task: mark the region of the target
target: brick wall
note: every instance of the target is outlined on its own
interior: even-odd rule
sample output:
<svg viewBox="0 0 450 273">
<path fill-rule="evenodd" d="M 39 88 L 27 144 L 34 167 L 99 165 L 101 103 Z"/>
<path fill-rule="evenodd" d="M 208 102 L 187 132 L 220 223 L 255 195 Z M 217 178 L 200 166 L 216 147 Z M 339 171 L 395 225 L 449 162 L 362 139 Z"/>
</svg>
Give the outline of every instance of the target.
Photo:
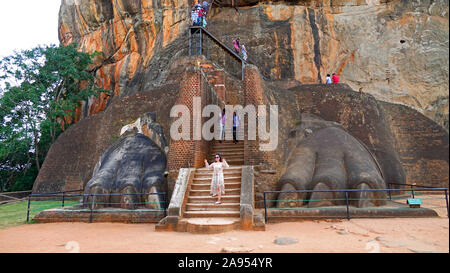
<svg viewBox="0 0 450 273">
<path fill-rule="evenodd" d="M 418 112 L 406 106 L 392 104 L 383 102 L 378 103 L 386 114 L 389 127 L 393 135 L 396 140 L 395 145 L 406 173 L 406 183 L 438 187 L 449 187 L 449 142 L 448 133 L 439 125 L 430 119 Z"/>
<path fill-rule="evenodd" d="M 260 151 L 260 142 L 258 139 L 258 132 L 256 135 L 256 140 L 248 140 L 248 119 L 244 118 L 245 128 L 245 137 L 244 164 L 255 166 L 254 170 L 255 182 L 254 180 L 255 194 L 255 206 L 259 208 L 263 207 L 263 192 L 269 190 L 274 190 L 276 189 L 275 185 L 278 180 L 280 171 L 277 171 L 279 163 L 276 157 L 276 153 L 278 149 L 274 152 Z M 265 105 L 268 112 L 269 110 L 269 102 L 266 94 L 264 91 L 264 84 L 257 68 L 251 65 L 245 67 L 244 74 L 244 97 L 245 105 L 254 105 L 257 112 L 258 105 Z M 269 119 L 267 118 L 266 128 L 269 128 Z M 268 196 L 269 200 L 273 196 Z"/>
<path fill-rule="evenodd" d="M 258 110 L 258 105 L 265 105 L 268 113 L 269 109 L 269 104 L 267 99 L 263 90 L 263 83 L 258 70 L 255 66 L 249 65 L 245 67 L 244 74 L 244 94 L 245 106 L 250 105 L 254 105 L 257 112 Z M 245 144 L 244 159 L 245 165 L 259 165 L 265 168 L 270 168 L 275 163 L 274 152 L 270 152 L 260 151 L 260 143 L 258 133 L 256 133 L 256 140 L 248 140 L 248 120 L 246 116 L 244 120 L 245 128 Z M 269 118 L 267 117 L 266 123 L 266 128 L 269 128 Z"/>
<path fill-rule="evenodd" d="M 205 74 L 208 80 L 208 81 L 214 89 L 216 93 L 218 98 L 222 101 L 226 101 L 226 92 L 225 77 L 225 73 L 223 69 L 220 69 L 216 67 L 216 66 L 212 64 L 207 62 L 204 62 L 200 65 L 202 70 Z"/>
<path fill-rule="evenodd" d="M 201 110 L 205 105 L 212 104 L 218 105 L 222 107 L 224 103 L 215 91 L 210 81 L 217 82 L 220 77 L 213 77 L 209 79 L 203 68 L 195 67 L 187 69 L 182 76 L 179 95 L 176 104 L 181 104 L 186 105 L 190 112 L 191 118 L 191 125 L 190 140 L 171 140 L 169 148 L 168 163 L 167 169 L 169 173 L 168 178 L 168 182 L 169 194 L 173 190 L 174 184 L 177 178 L 179 169 L 192 167 L 196 168 L 204 166 L 204 161 L 211 152 L 211 142 L 203 139 L 199 140 L 193 140 L 193 119 L 194 97 L 201 97 Z M 202 124 L 208 120 L 210 118 L 202 118 Z M 172 122 L 178 119 L 173 117 Z"/>
</svg>

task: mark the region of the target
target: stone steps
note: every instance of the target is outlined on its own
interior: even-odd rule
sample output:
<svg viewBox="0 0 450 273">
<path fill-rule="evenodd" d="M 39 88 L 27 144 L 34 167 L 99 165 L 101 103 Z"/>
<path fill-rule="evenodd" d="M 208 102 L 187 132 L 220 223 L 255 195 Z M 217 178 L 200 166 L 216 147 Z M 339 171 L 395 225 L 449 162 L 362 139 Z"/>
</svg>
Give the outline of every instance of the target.
<svg viewBox="0 0 450 273">
<path fill-rule="evenodd" d="M 209 190 L 211 186 L 211 183 L 198 183 L 196 184 L 192 184 L 191 186 L 191 190 Z M 239 182 L 233 182 L 229 183 L 225 183 L 225 188 L 226 192 L 228 189 L 241 189 L 241 183 Z"/>
<path fill-rule="evenodd" d="M 234 161 L 228 160 L 227 161 L 229 165 L 244 165 L 244 160 L 242 159 L 243 160 L 238 160 Z"/>
<path fill-rule="evenodd" d="M 210 158 L 215 158 L 215 156 L 218 152 L 222 157 L 227 157 L 234 156 L 236 157 L 241 156 L 242 158 L 243 154 L 243 151 L 230 151 L 226 150 L 228 151 L 214 151 L 211 155 L 210 153 Z"/>
<path fill-rule="evenodd" d="M 217 201 L 217 197 L 207 196 L 189 196 L 188 198 L 188 202 L 191 203 L 201 203 L 215 202 Z M 233 203 L 240 202 L 240 195 L 223 195 L 221 198 L 222 203 Z"/>
<path fill-rule="evenodd" d="M 224 141 L 221 143 L 215 141 L 212 148 L 212 153 L 210 156 L 211 163 L 215 161 L 215 156 L 218 152 L 224 157 L 231 166 L 224 169 L 225 195 L 222 196 L 222 204 L 215 204 L 217 197 L 210 196 L 211 179 L 214 171 L 206 168 L 200 168 L 196 170 L 193 181 L 191 183 L 185 208 L 183 215 L 185 221 L 181 225 L 183 230 L 196 233 L 217 233 L 235 229 L 240 223 L 240 201 L 242 173 L 242 166 L 244 163 L 244 144 L 241 140 L 237 145 L 230 141 Z"/>
<path fill-rule="evenodd" d="M 201 173 L 196 173 L 194 177 L 194 179 L 197 178 L 207 178 L 211 179 L 212 177 L 213 171 L 209 172 L 211 173 L 205 173 L 207 172 Z M 241 171 L 237 171 L 239 172 L 224 172 L 224 178 L 231 177 L 236 177 L 241 176 Z"/>
<path fill-rule="evenodd" d="M 224 175 L 225 173 L 234 171 L 234 172 L 238 171 L 240 172 L 242 171 L 242 167 L 240 166 L 230 166 L 230 167 L 223 170 Z M 199 168 L 196 170 L 196 174 L 199 173 L 204 173 L 206 172 L 211 173 L 213 172 L 212 168 L 211 170 L 205 167 L 201 167 L 203 168 Z"/>
<path fill-rule="evenodd" d="M 234 230 L 240 228 L 240 218 L 236 217 L 227 217 L 229 218 L 215 217 L 213 218 L 192 218 L 184 219 L 180 222 L 180 226 L 182 226 L 183 231 L 199 234 L 213 234 L 222 233 Z"/>
<path fill-rule="evenodd" d="M 212 203 L 187 203 L 186 206 L 186 210 L 189 211 L 215 211 L 219 209 L 220 207 L 220 210 L 226 210 L 239 211 L 240 209 L 240 203 L 223 203 L 219 205 L 211 202 Z"/>
<path fill-rule="evenodd" d="M 237 143 L 233 143 L 235 142 L 232 140 L 223 140 L 221 143 L 219 140 L 215 140 L 215 142 L 213 146 L 213 148 L 222 147 L 238 147 L 242 147 L 244 146 L 244 142 L 245 141 L 241 140 Z"/>
<path fill-rule="evenodd" d="M 230 162 L 235 161 L 241 161 L 243 160 L 242 156 L 236 155 L 229 155 L 221 154 L 222 158 L 225 158 L 228 164 L 230 164 Z M 213 155 L 214 156 L 210 156 L 209 160 L 213 162 L 215 162 L 212 160 L 215 160 L 215 156 Z"/>
<path fill-rule="evenodd" d="M 202 190 L 195 190 L 191 189 L 190 192 L 190 196 L 209 196 L 210 194 L 210 190 L 200 189 Z M 240 188 L 238 189 L 227 189 L 225 186 L 225 194 L 228 195 L 240 195 Z"/>
<path fill-rule="evenodd" d="M 239 176 L 242 174 L 242 168 L 236 169 L 236 165 L 230 165 L 230 167 L 228 168 L 224 168 L 223 170 L 224 176 L 230 175 Z M 209 169 L 205 169 L 207 168 L 201 170 L 197 169 L 195 176 L 203 176 L 207 174 L 211 174 L 212 175 L 214 171 L 213 172 L 213 168 Z"/>
<path fill-rule="evenodd" d="M 227 144 L 221 144 L 212 148 L 211 150 L 214 151 L 229 150 L 227 149 L 241 150 L 243 151 L 245 147 L 243 141 L 239 141 L 238 143 L 234 144 L 235 143 Z"/>
<path fill-rule="evenodd" d="M 240 211 L 235 211 L 219 210 L 216 210 L 212 211 L 185 211 L 183 215 L 187 218 L 201 218 L 220 217 L 218 218 L 227 217 L 240 217 Z"/>
<path fill-rule="evenodd" d="M 193 184 L 198 183 L 203 183 L 210 182 L 212 178 L 212 175 L 208 176 L 195 178 L 194 176 L 193 183 Z M 228 182 L 239 182 L 241 181 L 241 177 L 239 176 L 224 176 L 224 180 L 225 184 Z"/>
</svg>

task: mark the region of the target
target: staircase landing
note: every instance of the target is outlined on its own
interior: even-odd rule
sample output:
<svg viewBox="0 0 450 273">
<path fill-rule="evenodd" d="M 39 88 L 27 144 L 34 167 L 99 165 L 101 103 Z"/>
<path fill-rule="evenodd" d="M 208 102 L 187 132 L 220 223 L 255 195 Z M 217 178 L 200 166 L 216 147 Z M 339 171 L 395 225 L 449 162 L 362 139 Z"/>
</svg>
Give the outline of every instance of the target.
<svg viewBox="0 0 450 273">
<path fill-rule="evenodd" d="M 191 233 L 210 234 L 214 234 L 226 232 L 238 229 L 240 228 L 240 217 L 228 217 L 226 218 L 190 218 L 182 219 L 179 223 L 180 226 L 184 226 L 185 231 Z"/>
</svg>

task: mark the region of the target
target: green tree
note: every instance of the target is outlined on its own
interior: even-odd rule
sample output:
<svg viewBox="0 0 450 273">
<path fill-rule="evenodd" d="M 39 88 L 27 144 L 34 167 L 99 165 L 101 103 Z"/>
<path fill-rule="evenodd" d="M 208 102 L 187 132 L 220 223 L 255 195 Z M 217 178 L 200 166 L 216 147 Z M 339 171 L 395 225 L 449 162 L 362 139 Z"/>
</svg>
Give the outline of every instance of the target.
<svg viewBox="0 0 450 273">
<path fill-rule="evenodd" d="M 96 86 L 94 73 L 92 69 L 94 56 L 101 53 L 89 54 L 77 51 L 75 44 L 67 46 L 57 46 L 53 45 L 21 51 L 0 60 L 0 79 L 2 86 L 0 94 L 0 190 L 30 188 L 40 169 L 42 163 L 48 150 L 61 132 L 61 124 L 66 127 L 70 125 L 64 120 L 71 120 L 74 114 L 74 110 L 83 101 L 102 92 L 109 92 Z"/>
</svg>

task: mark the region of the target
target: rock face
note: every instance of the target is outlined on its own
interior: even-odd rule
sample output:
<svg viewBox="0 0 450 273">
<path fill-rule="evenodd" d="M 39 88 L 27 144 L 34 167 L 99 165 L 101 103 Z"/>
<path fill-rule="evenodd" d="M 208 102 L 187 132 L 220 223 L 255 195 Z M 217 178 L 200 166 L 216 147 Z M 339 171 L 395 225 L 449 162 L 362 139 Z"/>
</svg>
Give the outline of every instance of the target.
<svg viewBox="0 0 450 273">
<path fill-rule="evenodd" d="M 169 69 L 166 85 L 132 95 L 111 98 L 109 105 L 105 110 L 95 115 L 89 116 L 70 126 L 56 141 L 49 150 L 45 161 L 33 187 L 33 192 L 54 192 L 66 190 L 75 190 L 82 189 L 92 177 L 94 168 L 102 154 L 119 139 L 124 126 L 131 124 L 146 113 L 155 112 L 157 116 L 151 119 L 160 124 L 164 135 L 169 137 L 170 121 L 170 108 L 176 101 L 179 89 L 179 74 L 192 64 L 178 62 L 174 64 L 174 69 Z M 165 147 L 157 137 L 152 138 L 161 147 Z M 146 128 L 141 131 L 146 135 L 151 136 Z"/>
<path fill-rule="evenodd" d="M 286 165 L 286 170 L 280 181 L 282 191 L 309 190 L 321 190 L 326 191 L 344 189 L 383 189 L 387 187 L 383 175 L 383 171 L 377 160 L 370 152 L 366 146 L 343 130 L 342 126 L 335 122 L 329 122 L 310 114 L 301 114 L 300 123 L 290 132 L 290 141 L 293 147 L 289 147 L 291 152 Z M 299 205 L 313 207 L 322 206 L 324 202 L 328 205 L 345 205 L 345 192 L 315 192 L 313 193 L 298 193 L 294 198 L 290 198 L 290 194 L 280 194 L 277 200 L 302 200 Z M 374 199 L 382 200 L 386 196 L 386 192 L 351 192 L 348 197 L 358 200 L 362 198 L 367 199 L 366 194 Z M 404 183 L 404 172 L 399 162 L 391 158 L 389 163 L 396 163 L 396 166 L 390 166 L 403 175 L 396 175 L 385 180 Z M 381 205 L 385 202 L 360 201 L 352 202 L 356 207 L 366 207 L 372 205 Z M 285 202 L 278 202 L 279 207 L 285 207 Z M 385 174 L 390 176 L 391 172 Z"/>
<path fill-rule="evenodd" d="M 378 161 L 386 183 L 402 183 L 432 186 L 437 187 L 448 187 L 448 171 L 449 167 L 448 156 L 448 133 L 440 126 L 430 119 L 416 111 L 406 106 L 378 101 L 373 96 L 353 91 L 347 84 L 320 85 L 318 84 L 294 86 L 288 89 L 282 88 L 280 82 L 263 82 L 263 92 L 266 97 L 265 104 L 279 105 L 279 143 L 276 151 L 271 154 L 268 160 L 269 166 L 263 167 L 273 169 L 276 174 L 267 174 L 260 170 L 255 170 L 255 203 L 263 205 L 263 191 L 279 190 L 284 186 L 282 175 L 292 170 L 301 170 L 288 163 L 289 156 L 295 147 L 300 147 L 292 136 L 292 129 L 297 127 L 301 122 L 303 114 L 312 114 L 326 121 L 339 123 L 346 132 L 363 143 Z M 267 194 L 267 200 L 276 200 L 278 196 Z M 301 199 L 293 196 L 288 200 L 297 200 Z M 404 187 L 391 184 L 392 188 Z"/>
<path fill-rule="evenodd" d="M 231 1 L 226 0 L 222 8 L 214 7 L 210 13 L 209 31 L 228 45 L 237 35 L 246 45 L 250 62 L 256 65 L 266 81 L 251 85 L 262 86 L 266 104 L 280 105 L 280 141 L 268 173 L 256 171 L 255 190 L 256 202 L 261 201 L 262 191 L 282 188 L 277 184 L 285 170 L 285 163 L 290 152 L 289 134 L 302 113 L 313 114 L 325 120 L 339 123 L 350 135 L 364 143 L 379 162 L 387 183 L 401 181 L 406 176 L 406 182 L 437 186 L 448 186 L 448 133 L 441 126 L 448 126 L 448 2 L 444 0 L 428 1 L 347 0 L 331 1 L 318 0 L 270 1 L 241 0 L 238 11 L 230 7 Z M 164 135 L 168 136 L 171 123 L 170 109 L 178 100 L 182 72 L 197 65 L 198 59 L 188 58 L 189 12 L 194 0 L 121 0 L 115 1 L 85 0 L 62 0 L 59 27 L 60 39 L 63 44 L 77 42 L 80 50 L 87 52 L 101 51 L 92 68 L 97 77 L 99 86 L 113 91 L 111 95 L 89 99 L 78 111 L 77 123 L 60 136 L 49 152 L 33 188 L 33 192 L 51 192 L 83 188 L 91 178 L 96 164 L 103 153 L 120 138 L 121 128 L 134 122 L 145 113 L 156 112 L 156 121 L 161 125 Z M 226 78 L 218 84 L 226 94 L 226 103 L 245 105 L 246 91 L 244 82 L 230 76 L 226 66 L 220 74 Z M 338 73 L 345 84 L 329 86 L 315 84 L 332 72 Z M 394 167 L 396 162 L 400 162 L 405 174 Z"/>
<path fill-rule="evenodd" d="M 230 43 L 237 35 L 246 45 L 250 61 L 257 65 L 266 77 L 273 79 L 295 79 L 306 84 L 324 82 L 327 73 L 339 73 L 342 81 L 348 84 L 355 90 L 362 90 L 375 96 L 379 100 L 407 105 L 419 111 L 448 129 L 448 90 L 449 24 L 448 1 L 402 1 L 398 0 L 386 1 L 371 0 L 353 1 L 312 1 L 272 1 L 272 5 L 261 0 L 259 5 L 251 6 L 255 1 L 239 1 L 243 4 L 248 2 L 249 7 L 239 9 L 239 13 L 232 9 L 224 9 L 212 16 L 211 31 Z"/>
<path fill-rule="evenodd" d="M 96 51 L 102 52 L 101 56 L 97 57 L 93 69 L 97 76 L 97 84 L 105 89 L 114 91 L 110 98 L 105 95 L 87 102 L 82 106 L 81 115 L 85 117 L 103 111 L 112 97 L 129 95 L 144 90 L 148 90 L 159 83 L 158 78 L 167 70 L 170 59 L 184 52 L 181 47 L 174 49 L 178 45 L 173 41 L 183 35 L 188 25 L 188 0 L 155 1 L 151 0 L 101 1 L 79 0 L 62 0 L 59 18 L 59 37 L 62 44 L 77 43 L 81 51 L 92 53 Z M 158 66 L 164 66 L 163 70 Z"/>
<path fill-rule="evenodd" d="M 342 81 L 349 84 L 353 89 L 371 93 L 379 100 L 407 105 L 419 111 L 448 129 L 448 109 L 449 5 L 447 0 L 428 1 L 374 0 L 342 0 L 336 1 L 314 0 L 279 1 L 238 0 L 239 12 L 230 7 L 232 0 L 225 0 L 223 8 L 213 8 L 210 14 L 209 30 L 228 44 L 238 35 L 246 45 L 250 61 L 259 67 L 266 77 L 272 79 L 294 79 L 305 84 L 323 82 L 327 73 L 339 73 Z M 194 0 L 180 0 L 158 1 L 146 0 L 108 1 L 64 0 L 61 5 L 59 29 L 61 43 L 78 42 L 80 50 L 88 52 L 100 51 L 104 54 L 96 60 L 95 67 L 99 85 L 114 90 L 114 96 L 131 94 L 162 83 L 165 79 L 164 72 L 173 57 L 186 55 L 187 41 L 187 28 L 190 23 L 189 12 Z M 87 102 L 81 112 L 85 116 L 105 110 L 109 97 L 101 97 Z"/>
<path fill-rule="evenodd" d="M 94 195 L 85 198 L 84 204 L 90 207 L 96 207 L 111 206 L 107 204 L 121 204 L 123 208 L 133 209 L 138 207 L 157 208 L 163 207 L 162 202 L 164 198 L 153 193 L 159 193 L 166 192 L 166 186 L 164 175 L 167 160 L 164 152 L 158 145 L 145 135 L 132 133 L 124 136 L 106 150 L 95 167 L 92 177 L 85 187 L 85 194 L 101 194 L 101 196 Z M 113 194 L 126 194 L 119 196 Z"/>
</svg>

